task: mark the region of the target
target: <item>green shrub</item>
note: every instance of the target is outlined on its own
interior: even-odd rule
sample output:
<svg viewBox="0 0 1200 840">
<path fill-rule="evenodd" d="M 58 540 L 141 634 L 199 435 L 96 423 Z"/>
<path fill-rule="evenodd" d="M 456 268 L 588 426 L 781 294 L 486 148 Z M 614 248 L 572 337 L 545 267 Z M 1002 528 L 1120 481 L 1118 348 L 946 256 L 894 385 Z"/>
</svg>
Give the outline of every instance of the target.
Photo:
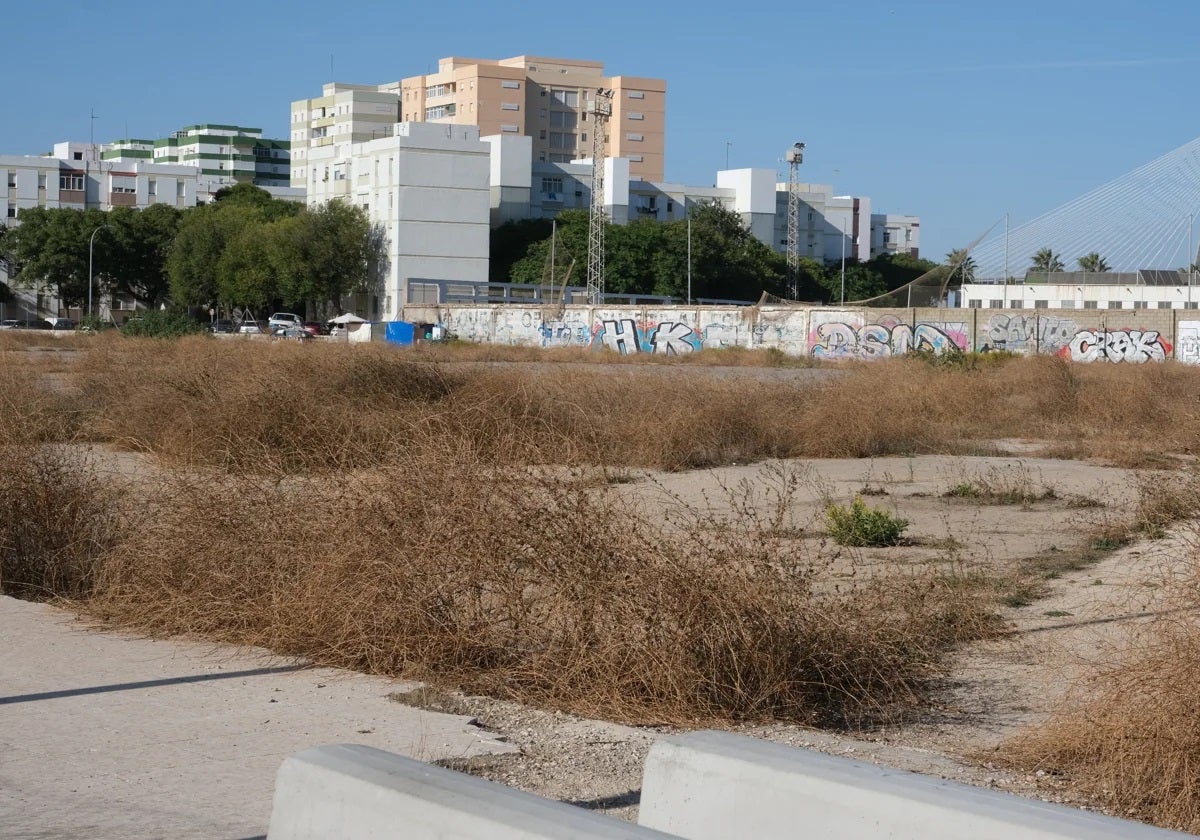
<svg viewBox="0 0 1200 840">
<path fill-rule="evenodd" d="M 883 508 L 869 508 L 860 496 L 856 496 L 849 508 L 831 502 L 826 508 L 826 521 L 829 532 L 837 543 L 844 546 L 861 547 L 877 547 L 898 545 L 908 525 L 908 520 L 898 517 Z"/>
<path fill-rule="evenodd" d="M 176 338 L 205 331 L 205 326 L 189 317 L 185 313 L 176 311 L 148 310 L 127 320 L 122 327 L 122 334 L 129 336 L 163 338 Z"/>
</svg>

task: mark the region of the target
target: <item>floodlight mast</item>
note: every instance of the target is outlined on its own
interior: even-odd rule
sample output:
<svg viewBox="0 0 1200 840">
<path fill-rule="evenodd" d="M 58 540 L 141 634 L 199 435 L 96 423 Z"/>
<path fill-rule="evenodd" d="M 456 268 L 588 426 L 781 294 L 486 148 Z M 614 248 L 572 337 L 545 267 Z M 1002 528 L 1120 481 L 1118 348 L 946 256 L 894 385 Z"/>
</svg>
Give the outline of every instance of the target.
<svg viewBox="0 0 1200 840">
<path fill-rule="evenodd" d="M 613 91 L 598 87 L 588 109 L 593 116 L 592 180 L 589 219 L 587 288 L 586 293 L 589 304 L 598 305 L 604 302 L 604 261 L 606 215 L 605 211 L 604 190 L 605 138 L 608 121 L 611 116 Z"/>
<path fill-rule="evenodd" d="M 799 293 L 799 226 L 800 204 L 799 167 L 803 161 L 803 154 L 806 144 L 802 142 L 796 142 L 787 152 L 785 158 L 789 166 L 788 186 L 787 245 L 787 271 L 788 295 L 790 299 L 797 300 Z"/>
</svg>

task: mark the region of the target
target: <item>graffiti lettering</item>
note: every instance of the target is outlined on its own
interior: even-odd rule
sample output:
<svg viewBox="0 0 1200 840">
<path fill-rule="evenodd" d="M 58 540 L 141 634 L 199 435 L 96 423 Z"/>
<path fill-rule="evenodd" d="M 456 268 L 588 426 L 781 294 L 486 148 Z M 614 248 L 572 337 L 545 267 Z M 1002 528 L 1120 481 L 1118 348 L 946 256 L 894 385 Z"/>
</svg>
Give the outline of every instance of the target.
<svg viewBox="0 0 1200 840">
<path fill-rule="evenodd" d="M 680 322 L 662 322 L 641 327 L 632 319 L 602 320 L 600 330 L 593 341 L 593 346 L 602 346 L 624 355 L 642 352 L 666 355 L 675 355 L 695 352 L 702 348 L 700 338 L 689 326 Z"/>
<path fill-rule="evenodd" d="M 836 322 L 827 322 L 816 327 L 810 354 L 817 358 L 838 359 L 850 358 L 873 359 L 902 354 L 914 350 L 925 350 L 940 353 L 955 349 L 963 349 L 965 339 L 965 325 L 954 331 L 964 338 L 957 340 L 945 329 L 948 325 L 918 324 L 915 328 L 906 324 L 885 325 L 881 324 L 867 324 L 857 328 L 849 324 Z"/>
<path fill-rule="evenodd" d="M 1055 352 L 1068 345 L 1078 329 L 1075 320 L 1051 316 L 997 313 L 990 316 L 988 324 L 987 341 L 990 349 L 1024 352 Z"/>
<path fill-rule="evenodd" d="M 1068 347 L 1070 358 L 1075 361 L 1087 362 L 1098 361 L 1137 363 L 1164 360 L 1170 352 L 1170 345 L 1162 339 L 1157 331 L 1122 330 L 1084 330 L 1075 334 Z"/>
</svg>

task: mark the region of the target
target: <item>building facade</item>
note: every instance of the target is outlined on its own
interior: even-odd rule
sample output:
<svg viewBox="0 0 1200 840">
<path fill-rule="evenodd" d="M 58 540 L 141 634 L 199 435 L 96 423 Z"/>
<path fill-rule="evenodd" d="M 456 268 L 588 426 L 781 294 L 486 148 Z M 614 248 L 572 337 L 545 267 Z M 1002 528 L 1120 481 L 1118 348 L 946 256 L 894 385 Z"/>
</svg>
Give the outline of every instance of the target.
<svg viewBox="0 0 1200 840">
<path fill-rule="evenodd" d="M 1195 309 L 1200 307 L 1200 274 L 1189 277 L 1187 272 L 1155 269 L 1132 272 L 1077 272 L 1027 273 L 1023 282 L 965 284 L 961 287 L 960 304 L 963 308 L 986 309 L 1109 310 L 1175 309 Z"/>
<path fill-rule="evenodd" d="M 249 183 L 262 187 L 289 187 L 291 178 L 290 163 L 290 141 L 264 138 L 261 129 L 219 124 L 191 125 L 172 133 L 167 137 L 153 140 L 125 139 L 106 145 L 101 155 L 101 160 L 122 161 L 143 161 L 149 163 L 192 166 L 198 169 L 202 175 L 228 179 L 232 183 Z"/>
<path fill-rule="evenodd" d="M 372 87 L 335 83 L 324 86 L 322 97 L 292 102 L 293 185 L 300 186 L 302 162 L 312 148 L 361 141 L 386 134 L 397 121 L 477 126 L 481 135 L 522 136 L 531 138 L 533 161 L 561 164 L 591 156 L 594 137 L 589 107 L 598 88 L 612 91 L 612 115 L 608 123 L 606 155 L 628 159 L 634 176 L 651 181 L 662 180 L 664 170 L 666 83 L 661 79 L 605 75 L 602 63 L 564 59 L 519 56 L 498 61 L 452 57 L 440 60 L 437 72 Z"/>
<path fill-rule="evenodd" d="M 379 289 L 353 303 L 359 315 L 370 320 L 397 320 L 404 304 L 423 302 L 433 281 L 486 282 L 488 278 L 489 236 L 489 146 L 479 140 L 478 129 L 472 126 L 440 126 L 418 123 L 399 123 L 388 136 L 349 145 L 344 154 L 333 144 L 310 149 L 307 158 L 308 203 L 315 206 L 338 198 L 366 210 L 372 223 L 380 225 L 387 240 L 387 257 Z"/>
</svg>

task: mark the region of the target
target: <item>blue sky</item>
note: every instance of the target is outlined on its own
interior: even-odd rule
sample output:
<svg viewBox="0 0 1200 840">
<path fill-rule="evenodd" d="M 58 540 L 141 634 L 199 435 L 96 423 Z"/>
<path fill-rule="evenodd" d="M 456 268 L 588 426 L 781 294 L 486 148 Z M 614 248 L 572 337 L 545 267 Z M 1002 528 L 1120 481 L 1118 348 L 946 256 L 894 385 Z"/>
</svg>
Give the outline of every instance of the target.
<svg viewBox="0 0 1200 840">
<path fill-rule="evenodd" d="M 669 181 L 709 185 L 723 166 L 782 167 L 781 156 L 796 139 L 807 142 L 804 180 L 833 184 L 839 194 L 869 195 L 877 212 L 913 213 L 922 216 L 922 253 L 933 258 L 969 242 L 1009 212 L 1014 227 L 1197 137 L 1200 6 L 1198 0 L 990 2 L 951 0 L 824 2 L 627 2 L 595 3 L 465 1 L 440 3 L 293 0 L 287 3 L 64 0 L 0 0 L 6 75 L 0 154 L 39 154 L 61 140 L 88 140 L 93 109 L 95 140 L 160 136 L 190 123 L 217 122 L 259 126 L 272 137 L 287 137 L 290 101 L 316 95 L 333 74 L 338 81 L 375 84 L 434 69 L 440 56 L 498 58 L 522 54 L 601 60 L 610 74 L 661 77 L 668 81 L 666 176 Z"/>
</svg>

